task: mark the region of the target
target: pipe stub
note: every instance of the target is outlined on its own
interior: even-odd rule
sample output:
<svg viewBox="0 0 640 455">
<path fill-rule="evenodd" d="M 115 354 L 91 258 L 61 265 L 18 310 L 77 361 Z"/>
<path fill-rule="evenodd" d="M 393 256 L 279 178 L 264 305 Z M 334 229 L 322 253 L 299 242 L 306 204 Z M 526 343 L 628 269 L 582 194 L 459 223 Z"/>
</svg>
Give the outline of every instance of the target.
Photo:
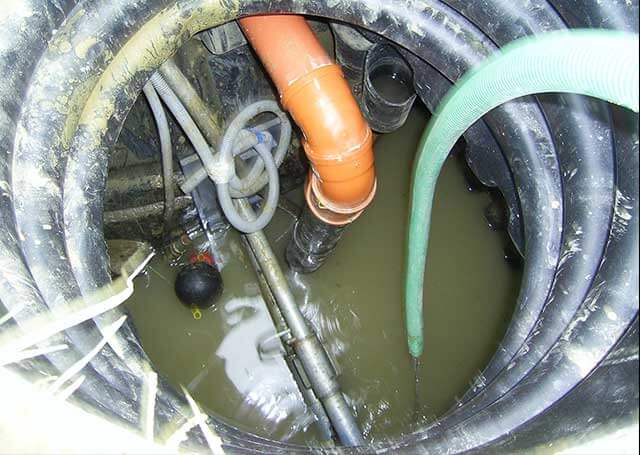
<svg viewBox="0 0 640 455">
<path fill-rule="evenodd" d="M 404 59 L 392 46 L 385 44 L 377 44 L 368 52 L 365 62 L 362 96 L 362 105 L 363 113 L 369 124 L 374 131 L 382 133 L 388 133 L 396 130 L 404 124 L 417 95 L 413 88 L 413 74 L 411 69 Z"/>
</svg>

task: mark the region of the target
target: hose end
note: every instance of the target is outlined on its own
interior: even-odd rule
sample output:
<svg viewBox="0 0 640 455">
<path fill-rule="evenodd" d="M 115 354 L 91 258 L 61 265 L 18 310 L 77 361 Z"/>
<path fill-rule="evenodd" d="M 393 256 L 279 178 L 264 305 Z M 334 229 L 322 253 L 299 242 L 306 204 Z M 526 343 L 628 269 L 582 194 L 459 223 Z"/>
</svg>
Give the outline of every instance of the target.
<svg viewBox="0 0 640 455">
<path fill-rule="evenodd" d="M 418 359 L 422 356 L 424 349 L 424 342 L 422 336 L 408 336 L 408 349 L 410 354 L 414 359 Z"/>
</svg>

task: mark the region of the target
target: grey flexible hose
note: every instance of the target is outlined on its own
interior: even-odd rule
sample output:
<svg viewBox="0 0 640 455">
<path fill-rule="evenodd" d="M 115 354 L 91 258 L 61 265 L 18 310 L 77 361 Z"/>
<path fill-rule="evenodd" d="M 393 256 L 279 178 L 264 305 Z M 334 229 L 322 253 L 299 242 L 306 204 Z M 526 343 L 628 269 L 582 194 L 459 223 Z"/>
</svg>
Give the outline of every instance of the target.
<svg viewBox="0 0 640 455">
<path fill-rule="evenodd" d="M 273 141 L 273 139 L 267 130 L 273 126 L 280 124 L 280 119 L 277 117 L 268 121 L 255 126 L 249 131 L 245 130 L 241 130 L 241 135 L 234 145 L 233 153 L 234 157 L 239 155 L 254 147 L 259 141 L 259 137 L 256 132 L 261 132 L 266 138 L 265 142 Z M 203 168 L 195 172 L 183 181 L 180 187 L 186 195 L 194 190 L 200 183 L 208 177 L 206 170 Z M 267 182 L 265 177 L 260 176 L 252 184 L 251 186 L 243 187 L 241 192 L 230 188 L 230 194 L 232 198 L 236 198 L 247 197 L 256 193 L 262 189 Z M 279 167 L 281 163 L 276 160 L 276 165 Z"/>
<path fill-rule="evenodd" d="M 234 153 L 233 151 L 238 137 L 242 137 L 242 131 L 246 128 L 246 124 L 257 115 L 266 112 L 272 112 L 281 119 L 281 136 L 275 156 L 271 154 L 268 145 L 273 145 L 273 140 L 267 141 L 268 137 L 257 131 L 248 130 L 254 133 L 259 142 L 253 147 L 263 160 L 256 160 L 245 178 L 238 178 L 235 174 L 229 182 L 217 185 L 220 204 L 229 222 L 237 229 L 245 233 L 252 233 L 262 229 L 268 224 L 275 212 L 279 195 L 279 179 L 277 167 L 283 160 L 290 141 L 291 127 L 287 117 L 280 109 L 277 103 L 271 100 L 265 100 L 256 102 L 246 107 L 231 121 L 222 139 L 219 151 L 219 158 L 223 163 L 233 160 Z M 258 176 L 265 179 L 269 184 L 268 194 L 260 215 L 254 220 L 246 220 L 239 214 L 232 200 L 230 189 L 234 189 L 243 195 L 243 189 L 250 188 L 257 180 Z M 267 172 L 262 172 L 263 166 Z M 245 197 L 251 194 L 247 193 Z"/>
<path fill-rule="evenodd" d="M 164 109 L 156 91 L 152 83 L 148 82 L 142 89 L 146 97 L 154 117 L 158 132 L 162 159 L 162 167 L 165 205 L 164 208 L 164 231 L 166 236 L 170 228 L 175 206 L 175 196 L 173 186 L 173 163 L 171 138 L 169 126 Z"/>
<path fill-rule="evenodd" d="M 212 146 L 217 143 L 222 133 L 222 120 L 216 113 L 212 112 L 193 86 L 191 82 L 180 69 L 172 56 L 159 67 L 157 71 L 161 76 L 163 80 L 178 98 L 185 107 L 208 143 Z"/>
<path fill-rule="evenodd" d="M 151 77 L 152 85 L 173 114 L 192 143 L 208 174 L 216 183 L 221 207 L 230 223 L 237 229 L 246 233 L 254 232 L 263 228 L 268 224 L 275 212 L 279 195 L 279 179 L 277 168 L 284 158 L 290 141 L 291 133 L 291 125 L 285 113 L 281 111 L 277 103 L 271 100 L 259 101 L 246 107 L 232 120 L 223 137 L 219 152 L 215 157 L 200 130 L 180 100 L 164 80 L 160 74 L 156 72 Z M 234 146 L 238 140 L 245 140 L 246 135 L 243 131 L 247 123 L 256 116 L 265 112 L 273 112 L 279 119 L 281 124 L 280 139 L 275 154 L 271 154 L 267 141 L 272 142 L 271 136 L 256 130 L 252 131 L 257 139 L 257 144 L 253 147 L 262 159 L 255 161 L 247 175 L 243 178 L 236 177 L 233 163 L 234 155 Z M 231 198 L 231 190 L 236 197 L 246 197 L 260 190 L 268 182 L 269 190 L 261 214 L 253 221 L 244 220 L 237 212 Z"/>
<path fill-rule="evenodd" d="M 159 73 L 155 72 L 151 77 L 151 82 L 162 99 L 169 108 L 193 145 L 204 166 L 207 173 L 217 184 L 224 183 L 230 179 L 230 195 L 235 198 L 248 197 L 258 192 L 266 185 L 270 178 L 268 172 L 262 172 L 265 166 L 262 160 L 256 160 L 246 176 L 242 178 L 236 176 L 233 167 L 233 159 L 236 140 L 247 140 L 242 132 L 249 120 L 258 115 L 265 112 L 271 112 L 276 115 L 281 125 L 280 136 L 274 157 L 276 168 L 282 163 L 291 139 L 291 125 L 287 116 L 279 107 L 277 103 L 271 100 L 259 101 L 248 106 L 239 113 L 229 126 L 222 140 L 219 153 L 214 156 L 202 133 L 180 100 Z M 271 138 L 261 131 L 252 131 L 260 142 L 261 135 L 265 141 Z M 193 186 L 193 180 L 189 187 Z"/>
<path fill-rule="evenodd" d="M 209 145 L 214 146 L 218 140 L 216 132 L 220 130 L 220 120 L 214 115 L 210 111 L 189 81 L 178 67 L 172 58 L 161 65 L 158 72 L 164 82 L 187 110 Z M 264 166 L 261 160 L 256 160 L 252 165 L 248 173 L 239 184 L 233 183 L 230 190 L 231 197 L 238 198 L 250 196 L 261 190 L 267 183 L 267 175 L 263 171 Z M 256 130 L 260 132 L 278 124 L 282 124 L 277 149 L 275 154 L 277 167 L 282 163 L 290 142 L 291 128 L 287 115 L 276 106 L 275 118 L 256 126 L 252 131 Z M 246 150 L 253 147 L 258 140 L 254 134 L 242 129 L 233 147 L 235 156 L 239 149 Z M 181 187 L 186 194 L 190 192 L 209 175 L 203 170 L 192 175 Z M 238 141 L 245 141 L 239 145 Z"/>
<path fill-rule="evenodd" d="M 232 156 L 225 161 L 223 156 L 219 154 L 219 160 L 213 153 L 203 135 L 182 103 L 164 80 L 160 74 L 156 72 L 151 76 L 150 80 L 157 92 L 174 116 L 191 142 L 196 152 L 200 158 L 209 176 L 217 183 L 228 182 L 234 173 Z"/>
<path fill-rule="evenodd" d="M 218 197 L 222 210 L 230 223 L 237 229 L 245 233 L 253 233 L 262 229 L 269 223 L 273 216 L 277 207 L 279 192 L 279 179 L 278 172 L 273 155 L 272 155 L 268 146 L 263 143 L 258 143 L 254 148 L 261 158 L 268 177 L 269 186 L 266 201 L 265 201 L 260 214 L 255 220 L 250 221 L 243 218 L 238 212 L 229 193 L 229 184 L 217 184 Z"/>
<path fill-rule="evenodd" d="M 269 100 L 264 100 L 253 103 L 242 110 L 232 121 L 227 128 L 222 140 L 219 151 L 222 161 L 233 155 L 237 139 L 241 137 L 241 131 L 245 129 L 247 124 L 251 119 L 264 112 L 270 112 L 276 115 L 280 121 L 281 128 L 278 144 L 274 156 L 275 164 L 278 168 L 285 157 L 291 138 L 291 125 L 287 116 L 275 101 Z M 234 176 L 230 182 L 230 188 L 237 193 L 232 196 L 237 198 L 251 196 L 264 187 L 268 180 L 268 173 L 261 172 L 265 165 L 264 160 L 256 160 L 245 177 L 241 178 Z M 254 132 L 260 143 L 262 132 L 249 129 L 249 131 Z"/>
<path fill-rule="evenodd" d="M 263 228 L 269 223 L 275 212 L 279 195 L 279 180 L 276 159 L 283 160 L 290 141 L 291 126 L 286 116 L 274 101 L 259 101 L 248 106 L 235 117 L 228 127 L 222 140 L 219 153 L 214 156 L 201 132 L 181 102 L 159 73 L 155 73 L 150 77 L 154 88 L 171 111 L 192 143 L 208 174 L 216 184 L 221 207 L 229 222 L 237 229 L 245 233 L 251 233 Z M 246 123 L 262 112 L 272 112 L 280 118 L 281 125 L 281 140 L 274 156 L 267 145 L 273 142 L 269 134 L 253 131 L 258 143 L 253 147 L 262 159 L 256 160 L 246 178 L 241 179 L 236 176 L 233 163 L 234 155 L 233 147 L 238 137 L 242 139 L 246 134 L 242 132 Z M 246 188 L 251 188 L 251 178 L 257 175 L 265 179 L 269 184 L 267 197 L 260 215 L 253 221 L 244 220 L 238 213 L 232 201 L 230 190 L 234 182 L 236 191 Z"/>
<path fill-rule="evenodd" d="M 264 163 L 259 159 L 255 159 L 244 177 L 234 177 L 230 182 L 230 194 L 232 198 L 242 198 L 249 197 L 259 192 L 268 182 L 268 176 L 264 169 Z M 233 153 L 234 157 L 239 155 L 253 148 L 259 143 L 264 143 L 272 150 L 276 143 L 269 132 L 251 128 L 250 130 L 244 129 L 240 131 L 241 139 L 235 142 Z M 274 154 L 275 167 L 279 167 L 281 163 L 276 160 L 276 156 Z M 286 153 L 289 142 L 285 142 L 284 151 Z M 282 148 L 282 142 L 278 142 L 276 148 Z M 276 154 L 278 153 L 278 149 L 276 149 Z M 282 157 L 285 157 L 283 152 Z"/>
</svg>

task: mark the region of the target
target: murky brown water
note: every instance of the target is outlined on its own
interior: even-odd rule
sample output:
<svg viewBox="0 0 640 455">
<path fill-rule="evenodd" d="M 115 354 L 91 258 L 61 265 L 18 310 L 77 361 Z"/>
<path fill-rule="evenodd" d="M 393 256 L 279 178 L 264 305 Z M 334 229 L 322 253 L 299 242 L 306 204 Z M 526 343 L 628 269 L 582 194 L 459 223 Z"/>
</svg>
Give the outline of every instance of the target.
<svg viewBox="0 0 640 455">
<path fill-rule="evenodd" d="M 416 401 L 413 366 L 406 348 L 402 304 L 404 243 L 411 164 L 426 115 L 415 109 L 403 130 L 380 138 L 376 144 L 378 194 L 364 215 L 346 232 L 337 250 L 323 268 L 311 275 L 288 274 L 289 281 L 303 311 L 323 338 L 340 371 L 340 381 L 368 441 L 397 436 L 410 429 L 416 418 L 414 411 L 418 407 L 420 419 L 428 419 L 448 409 L 490 357 L 505 329 L 516 297 L 520 276 L 503 262 L 501 236 L 487 229 L 481 212 L 489 200 L 487 194 L 469 193 L 455 162 L 448 162 L 440 179 L 435 204 L 425 291 L 425 350 Z M 184 384 L 204 407 L 245 429 L 272 438 L 312 444 L 318 441 L 318 432 L 281 358 L 260 359 L 256 347 L 273 332 L 254 274 L 237 233 L 230 231 L 220 246 L 217 259 L 221 265 L 226 290 L 215 309 L 205 311 L 199 321 L 174 298 L 173 282 L 177 269 L 169 266 L 165 258 L 155 258 L 145 275 L 136 280 L 136 291 L 128 305 L 146 350 L 156 366 L 173 384 Z M 281 259 L 293 219 L 280 210 L 266 231 Z M 300 203 L 300 194 L 292 198 Z"/>
<path fill-rule="evenodd" d="M 393 103 L 405 103 L 413 94 L 412 86 L 409 86 L 407 82 L 400 75 L 388 72 L 386 67 L 381 67 L 379 71 L 375 71 L 370 75 L 371 83 L 374 88 L 383 99 Z"/>
</svg>

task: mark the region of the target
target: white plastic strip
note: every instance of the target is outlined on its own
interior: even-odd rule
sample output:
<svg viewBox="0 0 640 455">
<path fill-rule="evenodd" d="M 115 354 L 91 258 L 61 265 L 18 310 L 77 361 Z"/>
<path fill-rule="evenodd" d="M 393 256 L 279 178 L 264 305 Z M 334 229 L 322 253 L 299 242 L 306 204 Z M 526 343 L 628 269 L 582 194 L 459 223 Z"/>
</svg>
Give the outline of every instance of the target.
<svg viewBox="0 0 640 455">
<path fill-rule="evenodd" d="M 128 299 L 134 291 L 133 280 L 144 268 L 154 255 L 153 251 L 149 246 L 138 250 L 123 266 L 123 272 L 121 276 L 108 285 L 98 290 L 94 295 L 76 300 L 53 311 L 35 316 L 28 322 L 23 325 L 3 331 L 0 335 L 0 365 L 11 363 L 20 357 L 20 352 L 51 337 L 56 334 L 97 316 L 116 307 Z"/>
</svg>

